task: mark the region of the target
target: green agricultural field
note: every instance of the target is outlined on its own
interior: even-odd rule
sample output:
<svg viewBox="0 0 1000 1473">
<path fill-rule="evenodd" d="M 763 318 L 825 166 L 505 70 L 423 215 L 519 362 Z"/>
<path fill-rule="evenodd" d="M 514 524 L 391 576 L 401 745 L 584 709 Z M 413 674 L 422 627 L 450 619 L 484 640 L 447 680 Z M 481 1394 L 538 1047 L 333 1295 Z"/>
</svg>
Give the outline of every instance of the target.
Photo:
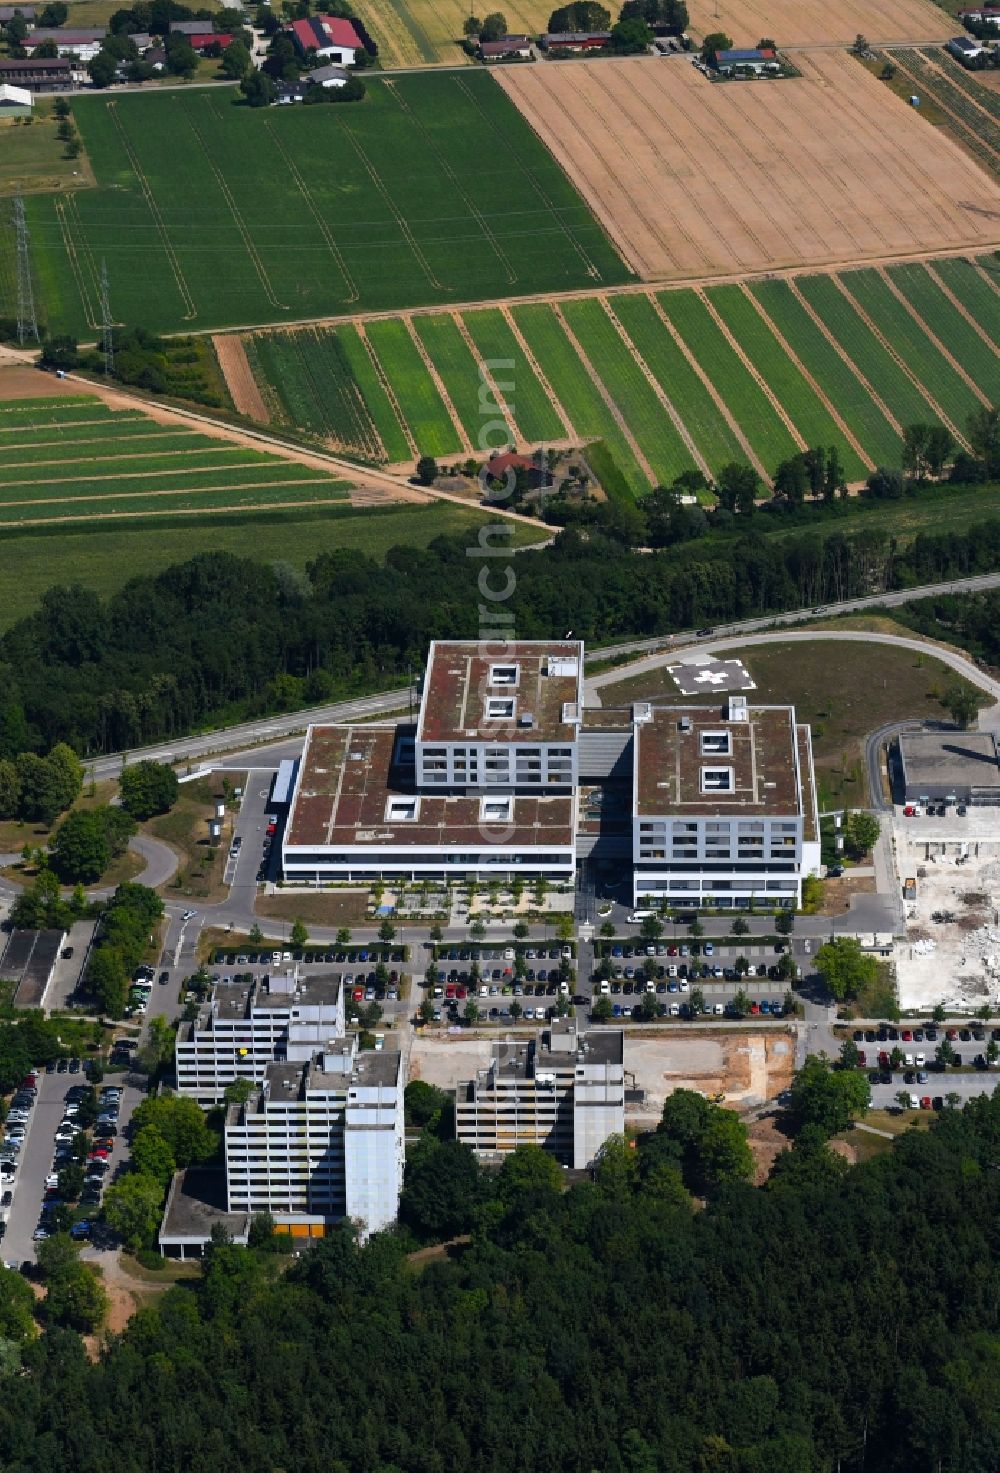
<svg viewBox="0 0 1000 1473">
<path fill-rule="evenodd" d="M 326 315 L 558 290 L 625 281 L 630 273 L 565 174 L 490 76 L 470 71 L 368 80 L 365 101 L 347 107 L 252 109 L 239 105 L 233 88 L 74 98 L 73 111 L 97 182 L 96 188 L 31 197 L 26 201 L 38 308 L 49 329 L 94 336 L 101 262 L 107 262 L 112 309 L 117 319 L 159 331 L 198 331 L 217 327 L 289 322 Z M 0 228 L 0 282 L 9 283 L 12 235 L 7 219 Z M 11 315 L 12 303 L 3 300 L 0 315 Z"/>
<path fill-rule="evenodd" d="M 894 464 L 899 460 L 901 439 L 848 363 L 839 355 L 796 297 L 788 283 L 783 281 L 767 281 L 754 284 L 751 289 L 794 352 L 836 408 L 861 445 L 876 464 Z"/>
<path fill-rule="evenodd" d="M 887 274 L 917 312 L 923 322 L 994 403 L 1000 402 L 1000 356 L 955 307 L 932 274 L 923 265 L 910 264 L 891 268 Z M 994 311 L 992 329 L 1000 319 L 1000 311 Z M 1000 298 L 996 299 L 999 308 Z"/>
<path fill-rule="evenodd" d="M 440 375 L 470 442 L 476 450 L 487 451 L 514 440 L 513 426 L 505 421 L 506 435 L 499 428 L 501 415 L 494 405 L 492 395 L 481 376 L 479 363 L 465 341 L 453 317 L 448 314 L 414 316 L 413 323 L 417 335 Z"/>
<path fill-rule="evenodd" d="M 621 411 L 639 446 L 649 462 L 659 483 L 670 485 L 682 473 L 695 468 L 695 461 L 667 410 L 661 403 L 617 329 L 616 325 L 598 300 L 567 301 L 563 310 L 567 323 L 582 345 L 605 387 Z"/>
<path fill-rule="evenodd" d="M 0 409 L 0 524 L 42 521 L 57 526 L 69 519 L 101 523 L 112 517 L 141 514 L 152 524 L 155 517 L 235 505 L 260 508 L 304 501 L 344 501 L 347 483 L 326 472 L 182 428 L 167 428 L 132 412 L 113 411 L 97 399 L 20 401 Z M 66 441 L 35 442 L 35 436 L 56 434 L 61 418 Z M 82 445 L 77 440 L 85 429 L 96 438 Z M 156 432 L 152 438 L 137 432 L 151 428 Z"/>
<path fill-rule="evenodd" d="M 366 324 L 366 336 L 395 395 L 405 419 L 411 429 L 419 455 L 451 455 L 462 449 L 457 429 L 416 345 L 402 320 L 379 320 Z"/>
<path fill-rule="evenodd" d="M 377 373 L 369 350 L 354 327 L 347 326 L 336 329 L 336 335 L 379 436 L 388 463 L 407 462 L 412 454 L 404 428 L 384 386 Z"/>
<path fill-rule="evenodd" d="M 362 458 L 377 461 L 384 458 L 381 442 L 338 337 L 324 330 L 302 330 L 290 333 L 256 334 L 243 343 L 258 381 L 267 384 L 278 407 L 277 422 L 293 425 Z"/>
<path fill-rule="evenodd" d="M 841 280 L 864 311 L 901 356 L 907 365 L 929 389 L 941 409 L 958 429 L 963 428 L 970 413 L 979 402 L 972 391 L 943 355 L 931 342 L 910 314 L 875 271 L 871 268 L 841 273 Z"/>
<path fill-rule="evenodd" d="M 626 331 L 645 362 L 681 416 L 693 440 L 714 474 L 727 463 L 745 460 L 745 452 L 708 390 L 656 312 L 650 300 L 642 295 L 624 294 L 608 299 L 611 309 Z"/>
<path fill-rule="evenodd" d="M 916 385 L 829 276 L 818 275 L 797 278 L 799 289 L 855 364 L 873 386 L 901 426 L 922 422 L 940 423 L 940 416 L 928 398 Z"/>
<path fill-rule="evenodd" d="M 727 285 L 708 290 L 707 296 L 788 414 L 808 446 L 837 446 L 847 481 L 863 478 L 867 468 L 847 443 L 829 410 L 786 353 L 747 295 L 737 285 Z"/>
<path fill-rule="evenodd" d="M 483 361 L 490 370 L 515 418 L 519 434 L 524 442 L 535 445 L 564 438 L 567 431 L 502 313 L 498 308 L 463 314 L 463 321 Z"/>
<path fill-rule="evenodd" d="M 223 551 L 302 572 L 321 552 L 348 548 L 381 560 L 390 547 L 422 548 L 440 535 L 467 535 L 472 544 L 485 517 L 479 512 L 448 504 L 358 509 L 342 506 L 268 512 L 162 517 L 122 523 L 67 523 L 54 527 L 0 532 L 0 551 L 7 560 L 16 558 L 17 578 L 7 580 L 0 606 L 0 629 L 35 610 L 44 591 L 55 584 L 78 584 L 103 594 L 117 590 L 132 577 L 155 572 L 203 552 Z M 545 534 L 515 523 L 514 546 L 525 546 Z"/>
<path fill-rule="evenodd" d="M 604 440 L 629 484 L 638 495 L 650 487 L 638 464 L 628 441 L 615 421 L 600 393 L 567 337 L 553 309 L 545 304 L 515 307 L 513 316 L 531 351 L 581 439 L 599 438 Z"/>
<path fill-rule="evenodd" d="M 748 441 L 769 472 L 799 449 L 787 428 L 777 417 L 768 399 L 712 318 L 705 304 L 694 292 L 663 292 L 658 299 L 665 313 L 724 400 Z"/>
<path fill-rule="evenodd" d="M 978 321 L 987 328 L 995 339 L 1000 338 L 1000 295 L 980 273 L 974 262 L 960 258 L 950 258 L 932 262 L 931 270 Z M 986 257 L 978 264 L 1000 284 L 995 262 Z"/>
</svg>

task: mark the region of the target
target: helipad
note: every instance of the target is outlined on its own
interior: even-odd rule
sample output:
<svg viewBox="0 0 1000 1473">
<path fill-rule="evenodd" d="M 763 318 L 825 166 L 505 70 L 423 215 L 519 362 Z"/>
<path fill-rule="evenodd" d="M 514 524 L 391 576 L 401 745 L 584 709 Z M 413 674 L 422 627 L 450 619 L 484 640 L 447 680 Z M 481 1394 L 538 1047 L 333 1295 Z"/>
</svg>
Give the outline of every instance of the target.
<svg viewBox="0 0 1000 1473">
<path fill-rule="evenodd" d="M 708 655 L 692 655 L 667 668 L 669 673 L 681 694 L 687 697 L 708 696 L 724 692 L 749 691 L 757 687 L 741 659 L 720 660 Z"/>
</svg>

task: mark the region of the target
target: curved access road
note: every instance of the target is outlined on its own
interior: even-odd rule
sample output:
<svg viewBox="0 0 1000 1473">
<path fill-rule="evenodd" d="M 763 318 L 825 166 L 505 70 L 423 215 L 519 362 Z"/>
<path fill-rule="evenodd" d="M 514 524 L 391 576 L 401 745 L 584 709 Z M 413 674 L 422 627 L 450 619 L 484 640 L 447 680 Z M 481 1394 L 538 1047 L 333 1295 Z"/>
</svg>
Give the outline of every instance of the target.
<svg viewBox="0 0 1000 1473">
<path fill-rule="evenodd" d="M 586 661 L 589 665 L 631 654 L 655 656 L 648 668 L 653 668 L 692 648 L 715 649 L 748 642 L 759 632 L 767 632 L 766 637 L 882 639 L 933 654 L 949 664 L 948 652 L 935 645 L 893 636 L 846 631 L 776 636 L 773 632 L 821 616 L 826 618 L 905 603 L 915 599 L 947 593 L 971 593 L 1000 586 L 1000 572 L 783 613 L 714 628 L 704 635 L 692 632 L 621 643 L 588 651 Z M 402 711 L 419 698 L 415 686 L 366 696 L 229 727 L 204 735 L 163 742 L 151 747 L 97 757 L 88 763 L 96 779 L 117 777 L 125 760 L 145 758 L 179 764 L 192 764 L 207 756 L 241 751 L 303 733 L 309 724 L 360 720 Z M 588 692 L 647 668 L 642 662 L 636 666 L 619 666 L 587 681 Z M 1000 699 L 972 661 L 963 661 L 962 674 Z"/>
<path fill-rule="evenodd" d="M 714 631 L 712 637 L 697 641 L 698 648 L 707 654 L 718 654 L 725 650 L 742 649 L 759 645 L 825 641 L 838 642 L 881 643 L 935 658 L 990 695 L 995 703 L 1000 703 L 1000 682 L 989 675 L 969 658 L 949 648 L 921 638 L 875 632 L 846 630 L 828 631 L 811 629 L 807 631 L 784 630 L 735 636 L 722 630 Z M 587 696 L 598 700 L 600 688 L 676 662 L 676 649 L 652 655 L 588 678 L 585 683 Z M 1000 574 L 993 580 L 1000 584 Z"/>
</svg>

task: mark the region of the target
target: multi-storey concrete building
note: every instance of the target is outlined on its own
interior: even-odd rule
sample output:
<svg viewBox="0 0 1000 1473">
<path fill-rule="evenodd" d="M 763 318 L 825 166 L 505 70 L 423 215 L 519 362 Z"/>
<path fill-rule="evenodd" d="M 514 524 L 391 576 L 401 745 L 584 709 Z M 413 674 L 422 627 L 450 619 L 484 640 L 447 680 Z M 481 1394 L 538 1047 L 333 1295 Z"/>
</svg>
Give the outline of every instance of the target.
<svg viewBox="0 0 1000 1473">
<path fill-rule="evenodd" d="M 820 868 L 820 848 L 809 728 L 797 723 L 793 707 L 749 706 L 742 695 L 704 706 L 673 704 L 583 709 L 583 647 L 578 641 L 519 642 L 496 646 L 440 641 L 431 646 L 417 723 L 310 728 L 282 841 L 283 868 L 286 881 L 497 878 L 571 880 L 580 862 L 592 859 L 630 867 L 634 902 L 665 901 L 696 906 L 797 905 L 803 877 Z"/>
<path fill-rule="evenodd" d="M 226 1086 L 239 1076 L 261 1085 L 268 1065 L 277 1059 L 300 1063 L 325 1047 L 330 1039 L 343 1037 L 345 1030 L 345 1006 L 342 986 L 338 977 L 300 978 L 290 973 L 271 977 L 264 983 L 218 983 L 194 1021 L 180 1024 L 175 1041 L 175 1068 L 178 1093 L 195 1098 L 201 1105 L 220 1103 Z"/>
<path fill-rule="evenodd" d="M 243 1104 L 229 1107 L 225 1124 L 225 1154 L 228 1213 L 269 1213 L 296 1236 L 321 1236 L 329 1225 L 345 1217 L 357 1221 L 366 1235 L 395 1221 L 404 1165 L 404 1084 L 402 1058 L 398 1052 L 358 1052 L 356 1037 L 336 1039 L 325 1050 L 304 1060 L 267 1063 L 260 1088 Z"/>
<path fill-rule="evenodd" d="M 820 868 L 820 844 L 809 728 L 796 723 L 793 707 L 749 707 L 744 696 L 732 696 L 723 710 L 695 707 L 635 707 L 633 773 L 633 891 L 636 904 L 665 901 L 678 905 L 740 907 L 754 901 L 768 907 L 799 905 L 802 877 Z"/>
<path fill-rule="evenodd" d="M 535 1040 L 524 1043 L 495 1043 L 489 1067 L 456 1086 L 456 1133 L 459 1140 L 469 1145 L 485 1160 L 497 1160 L 522 1145 L 535 1144 L 552 1152 L 561 1163 L 581 1170 L 591 1165 L 607 1137 L 624 1131 L 624 1103 L 623 1032 L 609 1029 L 579 1033 L 575 1020 L 559 1020 Z"/>
</svg>

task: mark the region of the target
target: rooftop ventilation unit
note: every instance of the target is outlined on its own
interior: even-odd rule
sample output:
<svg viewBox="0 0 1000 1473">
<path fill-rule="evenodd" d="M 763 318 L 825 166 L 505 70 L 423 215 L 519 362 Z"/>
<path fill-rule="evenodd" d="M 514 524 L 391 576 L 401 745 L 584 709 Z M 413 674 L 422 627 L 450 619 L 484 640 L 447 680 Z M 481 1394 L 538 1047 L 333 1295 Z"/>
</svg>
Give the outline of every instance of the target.
<svg viewBox="0 0 1000 1473">
<path fill-rule="evenodd" d="M 691 718 L 687 716 L 681 716 L 678 723 L 679 732 L 688 733 L 692 730 L 692 725 Z"/>
<path fill-rule="evenodd" d="M 748 704 L 745 696 L 733 694 L 729 696 L 727 710 L 727 718 L 730 722 L 747 721 L 749 717 Z"/>
<path fill-rule="evenodd" d="M 534 725 L 534 717 L 532 713 L 524 712 L 518 717 L 518 726 L 522 728 L 532 728 Z"/>
</svg>

